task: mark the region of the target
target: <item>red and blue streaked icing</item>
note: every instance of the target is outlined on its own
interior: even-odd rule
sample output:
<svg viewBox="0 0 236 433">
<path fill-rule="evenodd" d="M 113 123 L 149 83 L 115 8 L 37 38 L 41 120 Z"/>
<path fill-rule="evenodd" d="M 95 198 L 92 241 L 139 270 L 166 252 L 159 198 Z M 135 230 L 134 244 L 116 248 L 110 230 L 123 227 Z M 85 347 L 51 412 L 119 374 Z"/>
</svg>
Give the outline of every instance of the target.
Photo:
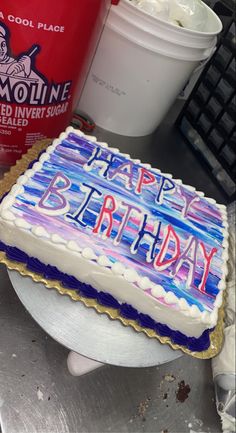
<svg viewBox="0 0 236 433">
<path fill-rule="evenodd" d="M 120 262 L 127 268 L 135 270 L 142 277 L 147 277 L 154 283 L 162 286 L 166 292 L 171 292 L 178 298 L 184 298 L 190 305 L 196 305 L 201 312 L 213 310 L 215 299 L 219 291 L 218 286 L 223 274 L 222 243 L 224 239 L 222 217 L 219 207 L 186 187 L 157 171 L 135 162 L 96 143 L 71 132 L 56 147 L 43 164 L 24 185 L 24 192 L 16 197 L 13 210 L 17 216 L 24 219 L 33 226 L 43 227 L 50 233 L 56 234 L 66 241 L 74 240 L 81 249 L 91 247 L 97 256 L 106 256 L 111 263 Z M 147 287 L 147 291 L 151 297 L 151 292 Z"/>
</svg>

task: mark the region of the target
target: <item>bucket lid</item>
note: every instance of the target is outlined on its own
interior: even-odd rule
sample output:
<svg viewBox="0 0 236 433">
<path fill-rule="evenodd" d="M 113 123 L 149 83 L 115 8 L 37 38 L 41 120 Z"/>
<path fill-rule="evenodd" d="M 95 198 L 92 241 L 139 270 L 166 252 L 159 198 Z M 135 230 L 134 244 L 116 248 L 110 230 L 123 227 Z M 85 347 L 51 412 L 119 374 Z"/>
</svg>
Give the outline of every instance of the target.
<svg viewBox="0 0 236 433">
<path fill-rule="evenodd" d="M 207 10 L 209 31 L 207 32 L 202 32 L 181 27 L 179 27 L 171 23 L 151 15 L 144 11 L 138 8 L 128 0 L 120 0 L 118 6 L 112 7 L 108 16 L 107 24 L 111 26 L 119 21 L 120 30 L 122 34 L 122 21 L 126 22 L 130 27 L 130 34 L 134 31 L 142 30 L 144 32 L 165 40 L 177 45 L 195 48 L 209 49 L 216 45 L 216 35 L 220 33 L 222 29 L 222 24 L 219 18 L 211 8 L 204 4 Z"/>
</svg>

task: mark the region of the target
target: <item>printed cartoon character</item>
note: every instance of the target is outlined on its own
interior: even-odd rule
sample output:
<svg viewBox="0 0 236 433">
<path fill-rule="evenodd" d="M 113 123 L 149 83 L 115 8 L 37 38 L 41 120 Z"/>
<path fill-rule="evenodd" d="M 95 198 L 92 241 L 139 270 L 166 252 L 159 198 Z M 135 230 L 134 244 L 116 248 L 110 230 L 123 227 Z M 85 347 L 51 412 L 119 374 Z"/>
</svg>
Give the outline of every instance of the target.
<svg viewBox="0 0 236 433">
<path fill-rule="evenodd" d="M 0 74 L 8 75 L 11 77 L 20 77 L 37 79 L 38 82 L 42 82 L 45 81 L 41 79 L 44 78 L 32 69 L 32 59 L 34 54 L 39 51 L 39 45 L 33 45 L 30 50 L 27 54 L 22 54 L 15 58 L 10 54 L 9 41 L 8 32 L 5 26 L 0 22 Z"/>
</svg>

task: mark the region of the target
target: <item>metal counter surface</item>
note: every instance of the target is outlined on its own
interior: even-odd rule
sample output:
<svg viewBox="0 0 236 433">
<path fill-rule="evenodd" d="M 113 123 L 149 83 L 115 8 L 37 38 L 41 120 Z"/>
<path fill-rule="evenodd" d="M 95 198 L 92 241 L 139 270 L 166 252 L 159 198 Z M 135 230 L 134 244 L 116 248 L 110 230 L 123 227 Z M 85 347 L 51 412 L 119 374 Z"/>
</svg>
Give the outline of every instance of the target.
<svg viewBox="0 0 236 433">
<path fill-rule="evenodd" d="M 139 369 L 105 366 L 85 376 L 76 378 L 69 374 L 66 362 L 68 351 L 46 334 L 32 318 L 20 302 L 11 285 L 6 269 L 0 264 L 0 423 L 3 433 L 61 433 L 114 432 L 150 432 L 187 433 L 198 432 L 217 433 L 221 431 L 220 422 L 215 409 L 214 394 L 210 361 L 203 361 L 184 356 L 170 363 L 156 367 Z M 105 131 L 97 130 L 96 134 L 99 139 L 108 140 L 135 157 L 151 163 L 166 172 L 171 172 L 175 177 L 179 177 L 220 202 L 225 201 L 206 173 L 176 132 L 165 122 L 155 135 L 144 139 L 126 139 L 120 136 L 109 136 Z M 178 392 L 180 381 L 186 392 L 184 397 L 191 388 L 187 398 L 182 403 Z"/>
</svg>

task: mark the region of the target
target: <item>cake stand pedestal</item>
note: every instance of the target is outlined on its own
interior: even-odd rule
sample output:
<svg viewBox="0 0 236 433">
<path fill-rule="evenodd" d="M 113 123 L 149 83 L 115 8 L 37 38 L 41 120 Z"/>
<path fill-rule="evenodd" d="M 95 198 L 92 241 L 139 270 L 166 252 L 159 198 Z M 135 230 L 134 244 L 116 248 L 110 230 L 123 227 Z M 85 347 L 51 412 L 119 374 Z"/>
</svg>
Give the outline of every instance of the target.
<svg viewBox="0 0 236 433">
<path fill-rule="evenodd" d="M 104 365 L 104 364 L 94 360 L 85 357 L 73 351 L 71 351 L 68 356 L 67 361 L 67 363 L 68 369 L 71 375 L 76 376 L 81 376 L 90 372 Z"/>
<path fill-rule="evenodd" d="M 163 345 L 155 339 L 148 338 L 145 334 L 135 332 L 132 328 L 123 326 L 119 321 L 109 319 L 106 315 L 97 313 L 94 309 L 85 307 L 82 303 L 73 301 L 67 296 L 63 296 L 53 289 L 47 289 L 42 283 L 36 283 L 29 277 L 24 277 L 15 271 L 8 271 L 11 282 L 19 298 L 32 317 L 50 336 L 71 351 L 68 358 L 68 367 L 70 372 L 74 375 L 81 375 L 101 366 L 103 364 L 108 364 L 127 367 L 145 367 L 154 366 L 175 360 L 182 355 L 181 351 L 173 350 L 167 345 Z"/>
</svg>

